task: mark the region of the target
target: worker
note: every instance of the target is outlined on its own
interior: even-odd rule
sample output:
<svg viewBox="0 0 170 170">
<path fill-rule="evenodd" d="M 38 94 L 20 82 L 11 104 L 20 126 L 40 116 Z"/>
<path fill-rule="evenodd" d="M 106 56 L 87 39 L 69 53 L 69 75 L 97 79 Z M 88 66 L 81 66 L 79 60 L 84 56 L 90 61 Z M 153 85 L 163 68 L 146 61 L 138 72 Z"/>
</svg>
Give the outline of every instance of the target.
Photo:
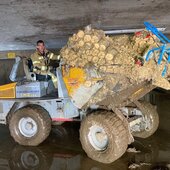
<svg viewBox="0 0 170 170">
<path fill-rule="evenodd" d="M 55 87 L 57 87 L 57 78 L 54 72 L 57 67 L 59 66 L 60 57 L 58 54 L 58 56 L 53 53 L 48 51 L 45 46 L 45 44 L 43 40 L 38 40 L 36 44 L 36 50 L 31 56 L 31 58 L 33 66 L 33 72 L 37 74 L 36 75 L 37 80 L 47 80 L 52 79 L 53 82 Z"/>
</svg>

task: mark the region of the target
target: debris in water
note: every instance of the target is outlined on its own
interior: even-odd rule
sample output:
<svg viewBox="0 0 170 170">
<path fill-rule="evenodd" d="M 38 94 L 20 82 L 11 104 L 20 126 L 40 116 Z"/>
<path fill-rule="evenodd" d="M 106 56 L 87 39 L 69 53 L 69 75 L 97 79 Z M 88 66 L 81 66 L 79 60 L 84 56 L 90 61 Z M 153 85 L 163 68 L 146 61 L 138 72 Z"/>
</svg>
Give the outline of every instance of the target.
<svg viewBox="0 0 170 170">
<path fill-rule="evenodd" d="M 140 165 L 135 163 L 132 164 L 127 168 L 131 169 L 135 169 L 140 167 Z"/>
<path fill-rule="evenodd" d="M 149 163 L 140 163 L 138 164 L 134 163 L 128 166 L 130 167 L 127 168 L 131 169 L 135 169 L 138 168 L 142 166 L 151 166 L 151 164 Z"/>
<path fill-rule="evenodd" d="M 135 146 L 134 148 L 129 148 L 128 147 L 127 152 L 132 153 L 140 153 L 142 151 L 136 150 Z"/>
</svg>

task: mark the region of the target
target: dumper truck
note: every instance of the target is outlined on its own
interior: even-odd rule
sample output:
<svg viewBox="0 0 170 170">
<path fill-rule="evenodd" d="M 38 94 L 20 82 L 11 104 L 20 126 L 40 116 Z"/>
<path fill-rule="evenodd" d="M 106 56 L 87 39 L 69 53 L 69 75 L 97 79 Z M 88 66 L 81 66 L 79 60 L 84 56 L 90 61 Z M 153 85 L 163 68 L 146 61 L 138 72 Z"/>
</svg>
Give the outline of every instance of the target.
<svg viewBox="0 0 170 170">
<path fill-rule="evenodd" d="M 103 97 L 100 97 L 101 100 L 93 100 L 96 96 L 99 97 L 101 92 L 105 86 L 104 76 L 93 64 L 89 64 L 85 67 L 70 67 L 61 61 L 60 66 L 56 68 L 57 84 L 58 89 L 55 89 L 52 81 L 48 79 L 42 81 L 38 80 L 36 74 L 31 71 L 27 60 L 21 57 L 16 57 L 10 76 L 13 83 L 0 86 L 0 123 L 5 124 L 9 127 L 10 133 L 14 140 L 21 145 L 30 146 L 36 146 L 43 142 L 48 136 L 51 130 L 51 126 L 54 124 L 61 124 L 67 121 L 81 121 L 80 134 L 80 141 L 84 150 L 91 159 L 104 163 L 112 163 L 123 155 L 126 151 L 128 144 L 130 144 L 134 141 L 134 137 L 146 138 L 150 136 L 157 130 L 159 123 L 159 117 L 155 107 L 146 101 L 139 100 L 146 94 L 157 87 L 153 84 L 151 79 L 133 83 L 126 77 L 120 77 L 129 82 L 127 88 L 118 82 L 112 86 L 112 90 Z M 25 75 L 26 76 L 17 78 L 17 70 L 21 62 L 23 62 Z M 113 74 L 114 78 L 120 78 L 119 74 Z M 146 57 L 149 61 L 150 54 Z M 167 48 L 163 51 L 166 52 Z"/>
</svg>

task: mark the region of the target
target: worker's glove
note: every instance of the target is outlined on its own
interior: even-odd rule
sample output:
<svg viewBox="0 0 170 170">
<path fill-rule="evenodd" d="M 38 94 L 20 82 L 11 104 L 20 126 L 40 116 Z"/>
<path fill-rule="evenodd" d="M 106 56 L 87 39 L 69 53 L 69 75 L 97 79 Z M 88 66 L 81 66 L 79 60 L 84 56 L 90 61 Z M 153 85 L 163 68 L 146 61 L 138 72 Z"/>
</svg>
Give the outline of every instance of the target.
<svg viewBox="0 0 170 170">
<path fill-rule="evenodd" d="M 42 70 L 36 66 L 34 68 L 37 70 Z"/>
</svg>

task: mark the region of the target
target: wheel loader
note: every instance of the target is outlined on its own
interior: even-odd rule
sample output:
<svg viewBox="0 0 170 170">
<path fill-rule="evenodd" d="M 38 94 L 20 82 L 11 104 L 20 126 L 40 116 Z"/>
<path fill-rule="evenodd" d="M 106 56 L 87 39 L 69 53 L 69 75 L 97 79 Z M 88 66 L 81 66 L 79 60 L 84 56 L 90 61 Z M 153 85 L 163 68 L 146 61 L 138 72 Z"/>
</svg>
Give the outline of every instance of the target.
<svg viewBox="0 0 170 170">
<path fill-rule="evenodd" d="M 80 134 L 80 141 L 84 150 L 91 159 L 104 163 L 109 163 L 113 162 L 122 156 L 126 151 L 128 145 L 134 141 L 134 137 L 146 138 L 152 135 L 157 130 L 159 122 L 158 114 L 154 106 L 147 102 L 140 100 L 143 96 L 157 87 L 152 84 L 150 80 L 134 84 L 130 84 L 126 89 L 117 88 L 113 88 L 114 93 L 109 95 L 101 101 L 97 103 L 88 104 L 88 101 L 102 89 L 104 83 L 101 74 L 92 66 L 90 66 L 86 69 L 75 67 L 71 67 L 69 68 L 61 63 L 57 69 L 56 67 L 57 85 L 58 89 L 55 89 L 52 80 L 47 79 L 40 81 L 36 78 L 36 74 L 30 71 L 27 62 L 24 61 L 24 65 L 25 77 L 21 78 L 17 78 L 17 71 L 22 57 L 17 57 L 9 78 L 15 82 L 0 86 L 0 123 L 5 124 L 9 126 L 10 133 L 14 140 L 21 145 L 30 146 L 36 146 L 43 142 L 48 136 L 51 130 L 51 124 L 61 124 L 67 121 L 81 121 Z M 89 85 L 85 79 L 86 75 L 93 83 Z"/>
</svg>

